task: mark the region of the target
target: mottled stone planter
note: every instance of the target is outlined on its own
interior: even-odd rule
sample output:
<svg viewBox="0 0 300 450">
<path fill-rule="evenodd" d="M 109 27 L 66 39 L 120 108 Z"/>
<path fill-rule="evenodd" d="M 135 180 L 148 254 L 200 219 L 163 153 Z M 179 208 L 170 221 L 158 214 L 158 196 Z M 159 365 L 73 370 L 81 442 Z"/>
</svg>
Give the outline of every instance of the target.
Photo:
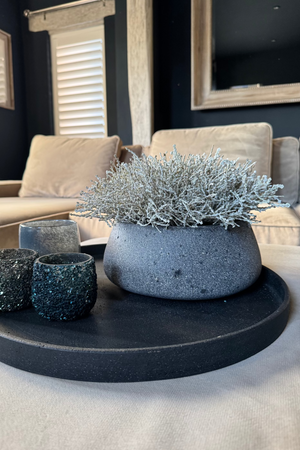
<svg viewBox="0 0 300 450">
<path fill-rule="evenodd" d="M 34 265 L 32 283 L 32 303 L 39 315 L 49 320 L 61 320 L 65 321 L 77 319 L 84 316 L 89 313 L 96 301 L 97 295 L 97 279 L 94 259 L 91 255 L 76 253 L 56 253 L 42 256 L 35 261 Z"/>
<path fill-rule="evenodd" d="M 120 223 L 114 226 L 107 245 L 104 256 L 104 269 L 107 276 L 112 282 L 126 290 L 135 293 L 169 299 L 188 300 L 202 300 L 227 296 L 241 291 L 252 285 L 260 275 L 261 269 L 261 259 L 258 245 L 251 227 L 247 223 L 242 223 L 237 227 L 226 230 L 222 226 L 214 225 L 201 226 L 197 228 L 171 227 L 167 229 L 161 228 L 160 232 L 150 226 L 142 227 L 137 225 Z"/>
<path fill-rule="evenodd" d="M 0 311 L 5 312 L 19 310 L 31 306 L 31 285 L 34 260 L 38 257 L 38 253 L 29 249 L 2 249 L 0 252 Z"/>
</svg>

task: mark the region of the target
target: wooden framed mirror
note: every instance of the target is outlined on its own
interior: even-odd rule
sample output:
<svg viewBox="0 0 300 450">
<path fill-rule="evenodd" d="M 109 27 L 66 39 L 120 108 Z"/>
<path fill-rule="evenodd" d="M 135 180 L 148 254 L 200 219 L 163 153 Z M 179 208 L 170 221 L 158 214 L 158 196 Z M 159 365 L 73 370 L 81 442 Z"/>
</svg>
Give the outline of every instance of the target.
<svg viewBox="0 0 300 450">
<path fill-rule="evenodd" d="M 300 63 L 296 57 L 297 51 L 300 55 L 300 28 L 293 25 L 299 16 L 292 8 L 299 7 L 300 13 L 300 3 L 295 0 L 285 0 L 280 6 L 269 0 L 250 1 L 230 0 L 191 0 L 191 110 L 200 110 L 261 105 L 300 102 Z M 268 80 L 262 82 L 258 79 L 250 81 L 251 77 L 244 81 L 226 85 L 226 83 L 215 83 L 219 79 L 215 72 L 215 67 L 224 65 L 216 63 L 216 44 L 220 43 L 218 48 L 224 50 L 226 40 L 234 44 L 234 49 L 230 50 L 230 58 L 245 42 L 256 52 L 254 60 L 260 51 L 259 59 L 269 65 L 268 60 L 262 51 L 267 49 L 273 52 L 271 57 L 280 63 L 280 55 L 286 55 L 290 52 L 291 63 L 295 68 L 293 76 L 290 70 L 286 69 L 286 78 L 279 77 L 279 81 L 270 78 L 272 85 Z M 240 30 L 236 30 L 227 22 L 226 34 L 223 39 L 215 32 L 218 22 L 215 17 L 217 4 L 222 8 L 223 18 L 226 6 L 232 20 L 236 18 Z M 254 29 L 252 36 L 246 37 L 247 26 L 243 26 L 241 13 L 245 14 L 245 23 L 253 23 Z M 264 37 L 256 39 L 260 47 L 257 52 L 253 47 L 260 24 Z M 279 31 L 285 32 L 292 30 L 291 35 L 277 38 Z M 275 63 L 273 73 L 279 73 Z M 253 9 L 241 11 L 241 7 Z M 247 65 L 248 74 L 253 73 Z M 227 37 L 232 32 L 231 41 Z M 280 66 L 284 67 L 285 61 L 282 61 Z M 256 20 L 251 20 L 252 13 Z M 237 10 L 233 8 L 234 1 L 236 6 Z M 287 50 L 287 45 L 293 48 Z M 261 74 L 264 68 L 260 67 Z M 248 61 L 252 58 L 248 55 Z M 276 56 L 273 49 L 277 51 Z M 271 16 L 266 16 L 267 12 Z"/>
</svg>

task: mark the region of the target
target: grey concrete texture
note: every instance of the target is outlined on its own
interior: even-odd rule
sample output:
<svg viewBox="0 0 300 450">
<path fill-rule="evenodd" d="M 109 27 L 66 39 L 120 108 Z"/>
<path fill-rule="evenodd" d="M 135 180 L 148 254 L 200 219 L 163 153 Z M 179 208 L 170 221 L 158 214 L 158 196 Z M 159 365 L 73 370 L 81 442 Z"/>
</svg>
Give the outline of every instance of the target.
<svg viewBox="0 0 300 450">
<path fill-rule="evenodd" d="M 251 286 L 258 278 L 261 272 L 261 258 L 259 248 L 251 227 L 246 223 L 240 223 L 238 227 L 227 229 L 218 225 L 206 225 L 195 228 L 179 227 L 160 228 L 159 231 L 151 226 L 144 227 L 133 224 L 119 223 L 114 226 L 107 245 L 104 256 L 104 269 L 107 276 L 113 283 L 130 292 L 155 297 L 178 300 L 201 300 L 225 297 L 239 292 Z"/>
</svg>

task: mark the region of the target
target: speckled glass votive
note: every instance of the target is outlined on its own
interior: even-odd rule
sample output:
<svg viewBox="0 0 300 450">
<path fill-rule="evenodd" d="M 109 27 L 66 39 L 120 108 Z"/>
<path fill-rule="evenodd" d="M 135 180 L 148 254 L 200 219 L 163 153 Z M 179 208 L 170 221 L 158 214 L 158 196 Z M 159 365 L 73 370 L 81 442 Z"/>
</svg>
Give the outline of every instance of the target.
<svg viewBox="0 0 300 450">
<path fill-rule="evenodd" d="M 47 319 L 56 321 L 61 320 L 65 321 L 77 319 L 88 314 L 96 302 L 97 292 L 97 279 L 95 267 L 95 262 L 92 256 L 82 253 L 59 253 L 53 254 L 45 255 L 37 259 L 34 264 L 32 284 L 32 303 L 38 314 Z"/>
<path fill-rule="evenodd" d="M 38 258 L 38 253 L 29 249 L 2 249 L 0 252 L 0 311 L 4 312 L 18 310 L 31 306 L 31 284 L 33 269 L 33 265 L 36 258 Z"/>
<path fill-rule="evenodd" d="M 41 220 L 39 221 L 35 221 L 22 223 L 19 227 L 19 247 L 32 249 L 37 251 L 40 256 L 53 253 L 70 252 L 80 252 L 80 240 L 77 222 L 70 220 Z"/>
</svg>

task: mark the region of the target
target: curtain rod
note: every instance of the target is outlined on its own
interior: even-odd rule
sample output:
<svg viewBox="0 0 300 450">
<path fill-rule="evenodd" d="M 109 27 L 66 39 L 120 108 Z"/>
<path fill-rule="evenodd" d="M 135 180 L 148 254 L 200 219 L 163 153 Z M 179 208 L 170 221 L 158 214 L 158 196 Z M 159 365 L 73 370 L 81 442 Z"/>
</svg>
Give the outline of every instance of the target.
<svg viewBox="0 0 300 450">
<path fill-rule="evenodd" d="M 51 11 L 51 12 L 57 10 L 70 8 L 90 3 L 98 2 L 102 1 L 103 2 L 103 6 L 105 6 L 105 0 L 80 0 L 73 2 L 51 7 L 33 11 L 31 11 L 27 9 L 24 11 L 24 16 L 29 18 L 30 16 L 42 13 L 46 14 L 47 13 Z"/>
</svg>

